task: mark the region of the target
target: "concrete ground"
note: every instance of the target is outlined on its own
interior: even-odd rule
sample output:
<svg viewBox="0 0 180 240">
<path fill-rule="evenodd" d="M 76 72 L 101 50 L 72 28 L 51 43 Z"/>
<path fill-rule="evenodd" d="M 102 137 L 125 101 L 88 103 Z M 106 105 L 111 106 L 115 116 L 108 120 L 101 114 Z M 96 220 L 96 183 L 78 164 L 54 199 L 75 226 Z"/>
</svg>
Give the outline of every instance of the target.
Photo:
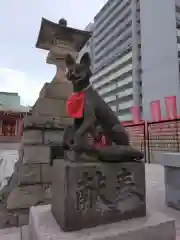
<svg viewBox="0 0 180 240">
<path fill-rule="evenodd" d="M 172 218 L 175 219 L 176 223 L 177 235 L 177 240 L 180 240 L 180 211 L 175 210 L 167 207 L 165 206 L 164 189 L 164 171 L 163 167 L 157 164 L 147 164 L 146 167 L 146 175 L 147 195 L 147 209 L 148 211 L 153 213 L 158 211 L 163 213 Z M 24 229 L 13 229 L 10 234 L 7 231 L 5 236 L 5 231 L 3 230 L 0 231 L 0 240 L 28 240 L 27 235 L 27 228 L 22 228 Z"/>
<path fill-rule="evenodd" d="M 9 178 L 12 174 L 14 171 L 14 166 L 18 159 L 18 151 L 20 144 L 18 143 L 4 143 L 0 142 L 0 191 L 7 183 Z"/>
<path fill-rule="evenodd" d="M 161 165 L 157 164 L 147 164 L 146 167 L 146 181 L 147 201 L 147 207 L 148 211 L 152 212 L 157 211 L 161 212 L 175 219 L 176 221 L 176 227 L 179 228 L 180 228 L 180 211 L 175 210 L 171 208 L 165 206 L 165 197 L 164 178 L 164 169 Z"/>
<path fill-rule="evenodd" d="M 174 219 L 175 219 L 177 232 L 177 240 L 180 240 L 180 211 L 178 211 L 168 207 L 166 207 L 165 202 L 165 196 L 164 177 L 164 169 L 161 165 L 157 164 L 147 164 L 146 167 L 146 181 L 147 201 L 147 210 L 150 212 L 161 212 L 166 215 Z"/>
<path fill-rule="evenodd" d="M 0 142 L 0 151 L 9 150 L 7 149 L 14 150 L 18 150 L 18 149 L 20 145 L 20 143 L 18 142 L 13 143 L 15 142 L 10 143 L 12 142 L 8 143 L 6 143 Z"/>
</svg>

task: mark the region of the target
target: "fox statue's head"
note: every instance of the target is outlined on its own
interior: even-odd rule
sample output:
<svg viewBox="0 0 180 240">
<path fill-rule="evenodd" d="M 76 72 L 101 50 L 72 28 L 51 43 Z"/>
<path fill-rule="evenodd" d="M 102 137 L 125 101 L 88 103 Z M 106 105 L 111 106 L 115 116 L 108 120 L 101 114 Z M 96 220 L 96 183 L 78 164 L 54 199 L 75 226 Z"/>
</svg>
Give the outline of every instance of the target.
<svg viewBox="0 0 180 240">
<path fill-rule="evenodd" d="M 71 81 L 74 87 L 75 88 L 81 90 L 84 88 L 86 88 L 90 83 L 90 78 L 92 75 L 92 73 L 90 69 L 91 62 L 88 53 L 84 54 L 80 61 L 80 63 L 76 63 L 76 61 L 69 55 L 67 55 L 66 60 L 66 65 L 67 69 L 66 76 L 69 81 Z"/>
</svg>

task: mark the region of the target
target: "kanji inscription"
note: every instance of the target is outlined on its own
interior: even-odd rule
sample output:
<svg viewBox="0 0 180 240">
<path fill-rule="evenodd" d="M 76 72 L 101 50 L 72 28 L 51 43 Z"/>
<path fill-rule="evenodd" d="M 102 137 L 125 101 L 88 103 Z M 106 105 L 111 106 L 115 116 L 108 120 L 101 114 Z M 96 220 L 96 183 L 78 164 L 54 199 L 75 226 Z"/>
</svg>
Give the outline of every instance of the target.
<svg viewBox="0 0 180 240">
<path fill-rule="evenodd" d="M 113 199 L 107 199 L 106 196 L 106 188 L 107 178 L 102 172 L 98 171 L 92 176 L 89 175 L 88 172 L 83 172 L 82 177 L 82 179 L 77 181 L 76 200 L 76 210 L 79 211 L 84 211 L 86 212 L 91 209 L 95 206 L 97 205 L 102 207 L 103 204 L 109 210 L 116 210 L 121 211 L 120 207 L 119 206 L 119 202 L 126 201 L 126 200 L 134 195 L 139 199 L 139 203 L 141 200 L 141 196 L 136 189 L 136 183 L 134 179 L 133 173 L 132 173 L 125 168 L 122 168 L 121 170 L 117 172 L 116 180 L 115 185 L 116 183 L 115 190 L 115 198 Z"/>
</svg>

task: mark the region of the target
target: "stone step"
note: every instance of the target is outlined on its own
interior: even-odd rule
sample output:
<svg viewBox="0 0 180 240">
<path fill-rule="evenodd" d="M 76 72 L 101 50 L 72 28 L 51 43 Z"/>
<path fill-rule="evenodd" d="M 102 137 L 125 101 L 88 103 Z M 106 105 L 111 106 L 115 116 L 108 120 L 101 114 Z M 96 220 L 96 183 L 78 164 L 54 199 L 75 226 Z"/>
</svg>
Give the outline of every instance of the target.
<svg viewBox="0 0 180 240">
<path fill-rule="evenodd" d="M 59 227 L 56 222 L 51 213 L 51 205 L 44 206 L 32 207 L 30 213 L 29 231 L 31 240 L 50 240 L 61 240 L 59 239 L 68 240 L 94 240 L 92 239 L 101 240 L 105 239 L 112 240 L 118 239 L 125 240 L 142 240 L 146 239 L 161 240 L 175 240 L 176 238 L 175 221 L 160 213 L 148 214 L 148 216 L 144 218 L 135 219 L 106 225 L 99 226 L 94 228 L 86 229 L 80 231 L 74 232 L 63 232 Z"/>
<path fill-rule="evenodd" d="M 0 230 L 0 240 L 30 240 L 29 237 L 29 235 L 28 226 L 25 226 L 21 228 L 9 228 Z"/>
<path fill-rule="evenodd" d="M 21 228 L 21 240 L 31 240 L 29 236 L 29 227 L 28 226 L 24 226 L 22 227 Z"/>
</svg>

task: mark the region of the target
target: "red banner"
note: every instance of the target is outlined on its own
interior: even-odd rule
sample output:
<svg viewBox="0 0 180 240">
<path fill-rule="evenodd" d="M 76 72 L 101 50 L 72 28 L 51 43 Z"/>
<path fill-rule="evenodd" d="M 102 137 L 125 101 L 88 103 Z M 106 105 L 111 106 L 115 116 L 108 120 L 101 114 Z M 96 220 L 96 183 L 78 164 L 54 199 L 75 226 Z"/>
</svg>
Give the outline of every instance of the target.
<svg viewBox="0 0 180 240">
<path fill-rule="evenodd" d="M 161 121 L 162 119 L 161 109 L 160 100 L 154 100 L 156 101 L 152 101 L 150 105 L 151 115 L 151 120 L 154 121 Z"/>
<path fill-rule="evenodd" d="M 167 120 L 172 119 L 176 119 L 177 117 L 177 107 L 176 100 L 176 96 L 168 96 L 164 98 L 165 100 L 166 116 Z"/>
<path fill-rule="evenodd" d="M 140 110 L 139 106 L 134 106 L 131 108 L 132 120 L 133 118 L 133 123 L 136 124 L 140 122 Z"/>
</svg>

